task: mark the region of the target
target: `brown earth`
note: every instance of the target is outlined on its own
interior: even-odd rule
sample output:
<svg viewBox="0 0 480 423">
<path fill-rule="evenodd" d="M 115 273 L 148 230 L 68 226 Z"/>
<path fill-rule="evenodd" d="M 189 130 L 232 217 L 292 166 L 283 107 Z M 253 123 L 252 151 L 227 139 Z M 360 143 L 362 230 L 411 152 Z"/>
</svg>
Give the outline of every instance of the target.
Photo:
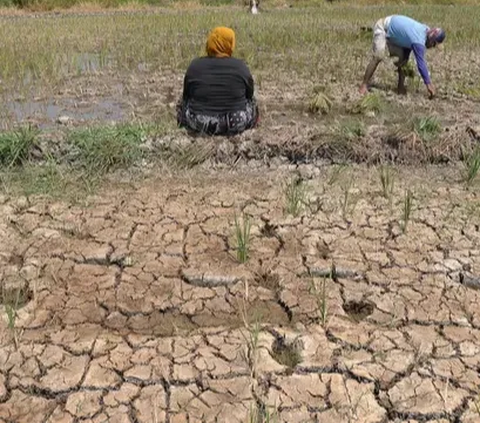
<svg viewBox="0 0 480 423">
<path fill-rule="evenodd" d="M 200 171 L 169 177 L 150 178 L 129 188 L 113 185 L 84 204 L 73 205 L 50 200 L 1 197 L 0 276 L 4 284 L 3 301 L 9 305 L 22 289 L 14 330 L 9 329 L 7 314 L 2 312 L 0 331 L 0 422 L 244 422 L 253 408 L 276 407 L 281 422 L 479 422 L 480 292 L 477 285 L 480 268 L 478 196 L 457 183 L 454 169 L 399 170 L 392 206 L 381 195 L 376 171 L 363 167 L 346 171 L 356 180 L 347 214 L 342 213 L 342 181 L 329 185 L 331 168 L 302 166 L 297 169 L 309 182 L 308 204 L 299 218 L 285 217 L 283 185 L 289 166 L 280 166 L 275 170 Z M 243 265 L 235 260 L 234 215 L 242 210 L 252 218 L 250 260 Z M 407 186 L 415 192 L 414 210 L 405 234 L 400 230 L 403 189 Z M 319 298 L 311 291 L 311 282 L 331 273 L 333 263 L 336 269 L 325 282 L 326 319 L 322 319 Z M 252 340 L 256 320 L 262 326 L 255 344 Z"/>
</svg>

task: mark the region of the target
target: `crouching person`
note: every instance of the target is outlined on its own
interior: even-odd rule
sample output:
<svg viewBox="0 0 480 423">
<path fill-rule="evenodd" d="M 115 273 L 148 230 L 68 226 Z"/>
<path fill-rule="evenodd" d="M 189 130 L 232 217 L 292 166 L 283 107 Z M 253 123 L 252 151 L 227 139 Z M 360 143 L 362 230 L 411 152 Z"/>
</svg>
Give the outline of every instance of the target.
<svg viewBox="0 0 480 423">
<path fill-rule="evenodd" d="M 217 27 L 209 35 L 206 46 L 207 56 L 194 59 L 189 65 L 184 78 L 183 95 L 177 110 L 177 121 L 180 127 L 186 128 L 196 133 L 210 135 L 236 135 L 254 127 L 258 120 L 258 109 L 254 95 L 254 82 L 250 70 L 242 60 L 231 57 L 235 47 L 235 34 L 232 29 L 224 27 Z"/>
</svg>

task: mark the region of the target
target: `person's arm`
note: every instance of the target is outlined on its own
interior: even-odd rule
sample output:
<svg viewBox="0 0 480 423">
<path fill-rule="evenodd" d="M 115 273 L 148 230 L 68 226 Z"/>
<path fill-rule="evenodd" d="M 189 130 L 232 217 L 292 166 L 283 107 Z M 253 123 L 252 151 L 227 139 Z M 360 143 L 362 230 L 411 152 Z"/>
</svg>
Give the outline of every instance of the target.
<svg viewBox="0 0 480 423">
<path fill-rule="evenodd" d="M 254 85 L 254 80 L 252 75 L 246 63 L 243 63 L 243 72 L 242 72 L 244 76 L 246 84 L 246 98 L 249 100 L 253 99 L 254 95 L 254 89 L 255 89 Z"/>
<path fill-rule="evenodd" d="M 419 72 L 429 92 L 430 96 L 434 96 L 434 90 L 431 81 L 427 64 L 425 58 L 426 48 L 424 45 L 415 43 L 416 44 L 412 44 L 412 49 L 414 53 L 417 66 Z"/>
</svg>

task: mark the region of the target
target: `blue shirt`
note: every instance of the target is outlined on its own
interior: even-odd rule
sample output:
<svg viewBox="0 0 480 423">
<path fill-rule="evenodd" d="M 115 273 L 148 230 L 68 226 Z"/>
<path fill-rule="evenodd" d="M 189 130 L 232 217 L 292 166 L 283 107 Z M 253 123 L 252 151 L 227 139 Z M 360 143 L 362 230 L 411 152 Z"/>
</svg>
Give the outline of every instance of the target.
<svg viewBox="0 0 480 423">
<path fill-rule="evenodd" d="M 407 49 L 409 55 L 411 50 L 413 50 L 418 69 L 426 85 L 431 83 L 427 65 L 425 59 L 427 33 L 429 27 L 406 16 L 396 15 L 391 17 L 387 32 L 387 37 L 388 41 L 395 45 Z"/>
</svg>

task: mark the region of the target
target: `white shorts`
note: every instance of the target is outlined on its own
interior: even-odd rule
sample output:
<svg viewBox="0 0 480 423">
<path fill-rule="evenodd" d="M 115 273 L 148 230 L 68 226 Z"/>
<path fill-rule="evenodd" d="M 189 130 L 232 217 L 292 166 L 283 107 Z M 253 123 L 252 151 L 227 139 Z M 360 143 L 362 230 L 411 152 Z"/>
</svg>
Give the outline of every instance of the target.
<svg viewBox="0 0 480 423">
<path fill-rule="evenodd" d="M 386 54 L 387 42 L 387 36 L 388 26 L 390 22 L 391 16 L 381 19 L 376 22 L 373 28 L 373 53 L 375 57 L 381 59 L 385 58 Z"/>
</svg>

